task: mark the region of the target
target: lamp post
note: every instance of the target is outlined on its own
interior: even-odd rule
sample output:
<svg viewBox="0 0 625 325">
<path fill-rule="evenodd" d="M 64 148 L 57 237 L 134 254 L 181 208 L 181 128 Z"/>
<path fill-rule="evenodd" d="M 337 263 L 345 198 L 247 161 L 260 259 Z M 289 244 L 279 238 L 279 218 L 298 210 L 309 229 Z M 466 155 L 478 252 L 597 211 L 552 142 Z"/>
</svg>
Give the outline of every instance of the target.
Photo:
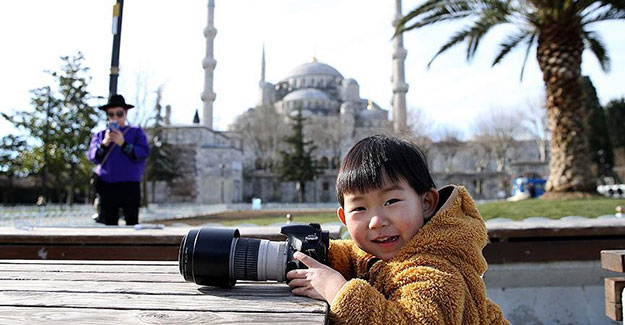
<svg viewBox="0 0 625 325">
<path fill-rule="evenodd" d="M 51 106 L 51 100 L 52 100 L 50 87 L 47 87 L 47 95 L 46 112 L 44 130 L 44 141 L 43 145 L 44 163 L 42 173 L 42 192 L 41 196 L 43 199 L 42 203 L 46 201 L 48 193 L 47 188 L 47 175 L 49 160 L 48 152 L 49 132 L 49 125 Z"/>
<path fill-rule="evenodd" d="M 117 0 L 117 1 L 113 8 L 113 18 L 112 31 L 114 36 L 113 41 L 112 55 L 110 72 L 109 93 L 109 98 L 113 95 L 117 93 L 117 84 L 119 73 L 119 57 L 121 36 L 122 24 L 123 4 L 124 0 Z"/>
</svg>

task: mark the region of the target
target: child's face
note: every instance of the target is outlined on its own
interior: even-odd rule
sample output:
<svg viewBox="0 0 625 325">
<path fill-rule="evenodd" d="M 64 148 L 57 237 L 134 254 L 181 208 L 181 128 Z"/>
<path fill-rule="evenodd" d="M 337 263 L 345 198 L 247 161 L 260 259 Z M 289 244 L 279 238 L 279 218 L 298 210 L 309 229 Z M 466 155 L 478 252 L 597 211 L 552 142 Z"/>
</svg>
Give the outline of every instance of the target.
<svg viewBox="0 0 625 325">
<path fill-rule="evenodd" d="M 429 216 L 433 212 L 438 200 L 438 193 L 434 188 L 423 195 L 419 195 L 406 181 L 402 181 L 392 184 L 388 181 L 382 188 L 366 193 L 344 193 L 344 207 L 338 210 L 339 217 L 346 225 L 352 239 L 361 249 L 383 260 L 387 260 L 395 257 L 402 247 L 415 236 L 424 224 L 424 218 Z"/>
</svg>

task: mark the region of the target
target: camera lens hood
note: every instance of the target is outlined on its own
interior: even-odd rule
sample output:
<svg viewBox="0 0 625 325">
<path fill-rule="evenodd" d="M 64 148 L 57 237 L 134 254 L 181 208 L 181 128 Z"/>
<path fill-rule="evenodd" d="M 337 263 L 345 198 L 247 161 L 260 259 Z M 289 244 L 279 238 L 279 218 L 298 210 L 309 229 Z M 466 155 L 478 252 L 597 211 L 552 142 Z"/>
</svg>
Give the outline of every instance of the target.
<svg viewBox="0 0 625 325">
<path fill-rule="evenodd" d="M 187 281 L 194 282 L 198 284 L 216 286 L 230 288 L 236 284 L 236 279 L 230 276 L 230 270 L 231 248 L 235 239 L 240 237 L 238 229 L 215 228 L 204 227 L 192 230 L 183 238 L 180 248 L 179 255 L 179 262 L 180 272 Z M 202 244 L 198 245 L 197 243 L 210 243 L 210 245 Z"/>
</svg>

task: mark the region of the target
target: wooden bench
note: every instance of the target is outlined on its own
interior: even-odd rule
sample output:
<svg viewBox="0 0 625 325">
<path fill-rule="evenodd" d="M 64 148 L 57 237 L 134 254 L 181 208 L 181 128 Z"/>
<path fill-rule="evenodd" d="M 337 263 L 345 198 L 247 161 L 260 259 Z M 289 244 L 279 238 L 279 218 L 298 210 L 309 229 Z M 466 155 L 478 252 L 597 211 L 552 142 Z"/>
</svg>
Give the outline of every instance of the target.
<svg viewBox="0 0 625 325">
<path fill-rule="evenodd" d="M 620 277 L 609 277 L 605 279 L 605 289 L 606 311 L 606 315 L 613 320 L 618 321 L 623 321 L 623 300 L 622 302 L 623 290 L 625 287 L 625 276 Z M 602 268 L 616 272 L 625 273 L 625 250 L 605 250 L 601 252 L 601 262 Z"/>
<path fill-rule="evenodd" d="M 0 227 L 0 259 L 59 259 L 82 260 L 150 260 L 172 261 L 177 260 L 179 247 L 182 237 L 188 233 L 191 227 L 167 227 L 160 229 L 142 229 L 138 230 L 132 227 L 38 227 L 30 229 L 24 229 L 8 227 Z M 265 227 L 239 227 L 240 234 L 244 237 L 277 240 L 285 240 L 285 236 L 279 233 L 281 227 L 275 226 Z M 340 226 L 327 226 L 323 229 L 328 230 L 331 238 L 335 239 L 339 237 Z"/>
<path fill-rule="evenodd" d="M 616 218 L 612 219 L 586 219 L 561 221 L 563 220 L 549 220 L 506 222 L 487 222 L 487 226 L 490 243 L 486 246 L 483 253 L 489 264 L 499 264 L 529 262 L 576 261 L 588 261 L 593 260 L 597 261 L 601 258 L 600 254 L 601 250 L 618 249 L 625 249 L 625 218 Z"/>
<path fill-rule="evenodd" d="M 328 306 L 326 302 L 293 295 L 286 284 L 271 282 L 239 282 L 232 290 L 201 286 L 186 282 L 178 272 L 177 262 L 117 261 L 74 261 L 0 260 L 0 324 L 69 324 L 73 323 L 116 324 L 164 324 L 181 323 L 194 324 L 198 323 L 267 324 L 281 323 L 304 324 L 325 324 L 327 320 Z"/>
</svg>

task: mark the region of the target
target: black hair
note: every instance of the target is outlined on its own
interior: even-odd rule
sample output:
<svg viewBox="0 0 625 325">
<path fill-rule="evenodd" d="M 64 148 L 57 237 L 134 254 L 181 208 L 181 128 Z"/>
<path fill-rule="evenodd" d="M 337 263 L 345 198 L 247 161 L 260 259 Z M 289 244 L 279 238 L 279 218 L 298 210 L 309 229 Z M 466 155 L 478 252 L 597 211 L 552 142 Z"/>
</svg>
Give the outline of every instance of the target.
<svg viewBox="0 0 625 325">
<path fill-rule="evenodd" d="M 353 146 L 343 160 L 337 177 L 336 186 L 337 198 L 340 204 L 344 206 L 344 194 L 358 192 L 363 193 L 382 188 L 386 182 L 396 183 L 404 179 L 420 196 L 436 186 L 429 172 L 425 155 L 415 144 L 405 139 L 384 135 L 374 135 L 361 140 Z"/>
</svg>

